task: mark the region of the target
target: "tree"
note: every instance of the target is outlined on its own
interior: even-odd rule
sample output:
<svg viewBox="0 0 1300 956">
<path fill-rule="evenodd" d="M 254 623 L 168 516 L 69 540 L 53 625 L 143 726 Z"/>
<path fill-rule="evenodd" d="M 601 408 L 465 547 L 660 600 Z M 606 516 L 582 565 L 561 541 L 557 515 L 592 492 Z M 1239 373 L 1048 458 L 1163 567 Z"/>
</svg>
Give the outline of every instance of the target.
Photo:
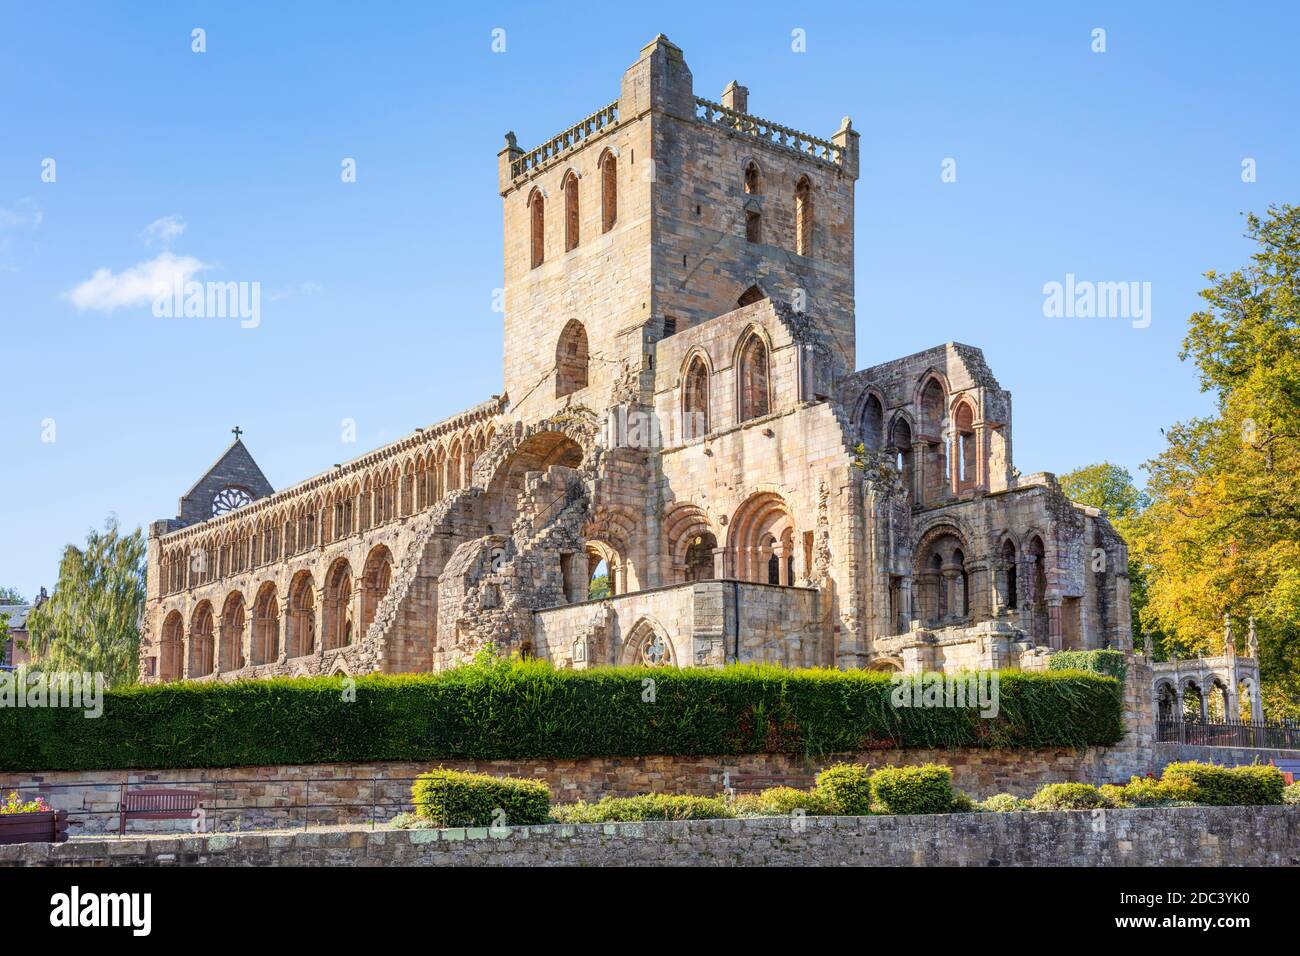
<svg viewBox="0 0 1300 956">
<path fill-rule="evenodd" d="M 1145 620 L 1143 614 L 1148 602 L 1147 569 L 1138 557 L 1133 543 L 1140 537 L 1144 513 L 1150 502 L 1147 494 L 1136 485 L 1130 472 L 1123 467 L 1107 462 L 1080 467 L 1060 477 L 1059 481 L 1063 492 L 1074 501 L 1101 509 L 1119 534 L 1129 546 L 1128 570 L 1133 638 L 1138 649 L 1142 646 L 1142 633 L 1155 631 L 1155 622 Z"/>
<path fill-rule="evenodd" d="M 27 603 L 21 593 L 16 589 L 9 587 L 0 587 L 0 606 L 9 605 L 23 605 Z"/>
<path fill-rule="evenodd" d="M 68 544 L 61 561 L 57 583 L 49 600 L 31 612 L 27 620 L 34 666 L 50 671 L 103 673 L 110 687 L 132 683 L 138 676 L 139 625 L 145 602 L 146 543 L 140 529 L 122 535 L 116 518 L 109 517 L 103 532 L 90 530 L 84 549 Z"/>
<path fill-rule="evenodd" d="M 609 578 L 607 573 L 594 575 L 589 585 L 588 600 L 602 600 L 608 598 L 610 594 Z"/>
<path fill-rule="evenodd" d="M 1227 612 L 1241 622 L 1254 615 L 1259 627 L 1265 708 L 1271 715 L 1300 717 L 1300 256 L 1300 206 L 1271 206 L 1266 217 L 1248 215 L 1246 236 L 1258 245 L 1249 265 L 1225 275 L 1205 273 L 1211 285 L 1200 293 L 1208 306 L 1191 316 L 1180 358 L 1196 365 L 1203 390 L 1216 395 L 1216 413 L 1170 427 L 1165 449 L 1146 466 L 1150 499 L 1136 541 L 1140 559 L 1149 571 L 1147 614 L 1182 652 L 1221 653 L 1222 617 Z"/>
</svg>

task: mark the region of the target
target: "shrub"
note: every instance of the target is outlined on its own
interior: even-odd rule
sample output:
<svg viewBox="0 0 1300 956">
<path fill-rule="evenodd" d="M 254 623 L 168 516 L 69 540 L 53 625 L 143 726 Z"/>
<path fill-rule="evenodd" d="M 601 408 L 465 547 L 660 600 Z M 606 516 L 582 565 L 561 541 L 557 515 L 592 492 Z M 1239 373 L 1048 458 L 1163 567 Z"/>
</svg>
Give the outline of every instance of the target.
<svg viewBox="0 0 1300 956">
<path fill-rule="evenodd" d="M 1029 801 L 1030 809 L 1043 811 L 1056 810 L 1089 810 L 1109 807 L 1113 805 L 1094 785 L 1081 783 L 1066 782 L 1043 785 Z"/>
<path fill-rule="evenodd" d="M 648 794 L 628 798 L 606 797 L 595 803 L 580 802 L 553 807 L 550 818 L 559 823 L 592 823 L 687 820 L 730 818 L 735 815 L 723 798 L 659 794 Z"/>
<path fill-rule="evenodd" d="M 1114 677 L 1122 685 L 1127 675 L 1127 665 L 1124 653 L 1120 651 L 1105 649 L 1086 651 L 1058 651 L 1049 658 L 1049 670 L 1077 670 Z"/>
<path fill-rule="evenodd" d="M 972 708 L 901 708 L 890 706 L 890 675 L 869 671 L 794 670 L 770 666 L 669 669 L 604 667 L 581 671 L 557 670 L 545 662 L 486 659 L 479 663 L 434 674 L 366 675 L 344 696 L 342 677 L 159 684 L 107 690 L 100 719 L 86 721 L 75 708 L 0 708 L 0 771 L 190 768 L 289 764 L 510 759 L 563 759 L 643 755 L 827 754 L 900 747 L 1043 748 L 1114 744 L 1123 736 L 1123 726 L 1115 679 L 1079 671 L 999 673 L 999 714 L 988 720 Z M 656 706 L 644 706 L 642 680 L 655 679 Z"/>
<path fill-rule="evenodd" d="M 1284 787 L 1283 804 L 1294 805 L 1300 804 L 1300 780 Z"/>
<path fill-rule="evenodd" d="M 763 791 L 759 794 L 739 796 L 733 803 L 732 808 L 738 815 L 771 816 L 789 815 L 796 810 L 803 810 L 806 814 L 816 816 L 836 815 L 835 802 L 822 790 L 806 791 L 788 787 L 775 787 Z"/>
<path fill-rule="evenodd" d="M 987 812 L 1016 812 L 1030 809 L 1028 801 L 1008 793 L 1001 793 L 989 797 L 977 805 L 979 810 Z"/>
<path fill-rule="evenodd" d="M 1221 806 L 1238 805 L 1277 805 L 1283 802 L 1285 779 L 1282 772 L 1275 767 L 1257 764 L 1232 767 L 1226 767 L 1192 761 L 1168 764 L 1162 776 L 1162 781 L 1177 786 L 1187 788 L 1191 799 L 1198 803 Z"/>
<path fill-rule="evenodd" d="M 1133 776 L 1127 785 L 1105 785 L 1100 788 L 1101 795 L 1116 807 L 1155 807 L 1194 802 L 1196 794 L 1194 787 L 1184 780 L 1165 781 L 1150 777 Z"/>
<path fill-rule="evenodd" d="M 927 814 L 952 812 L 954 805 L 954 795 L 951 784 L 951 768 L 941 765 L 928 764 L 919 766 L 880 768 L 871 778 L 871 787 L 876 809 L 880 812 L 895 814 Z"/>
<path fill-rule="evenodd" d="M 871 813 L 872 798 L 870 769 L 863 765 L 848 763 L 837 763 L 821 771 L 816 778 L 816 791 L 833 808 L 835 813 L 845 815 L 867 815 Z"/>
<path fill-rule="evenodd" d="M 412 788 L 412 797 L 418 816 L 440 827 L 522 826 L 548 823 L 550 807 L 550 792 L 546 784 L 539 781 L 439 769 L 419 776 Z"/>
<path fill-rule="evenodd" d="M 975 803 L 969 795 L 960 791 L 954 791 L 951 812 L 956 813 L 974 812 L 977 809 Z"/>
</svg>

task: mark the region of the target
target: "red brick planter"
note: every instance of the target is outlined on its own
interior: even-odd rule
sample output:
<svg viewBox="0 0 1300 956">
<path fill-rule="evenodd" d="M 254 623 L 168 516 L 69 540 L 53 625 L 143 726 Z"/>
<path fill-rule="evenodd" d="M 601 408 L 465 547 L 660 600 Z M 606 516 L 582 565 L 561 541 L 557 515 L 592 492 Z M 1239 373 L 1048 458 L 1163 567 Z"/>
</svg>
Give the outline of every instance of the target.
<svg viewBox="0 0 1300 956">
<path fill-rule="evenodd" d="M 67 810 L 32 812 L 0 815 L 0 844 L 7 844 L 31 842 L 65 842 L 67 838 Z"/>
</svg>

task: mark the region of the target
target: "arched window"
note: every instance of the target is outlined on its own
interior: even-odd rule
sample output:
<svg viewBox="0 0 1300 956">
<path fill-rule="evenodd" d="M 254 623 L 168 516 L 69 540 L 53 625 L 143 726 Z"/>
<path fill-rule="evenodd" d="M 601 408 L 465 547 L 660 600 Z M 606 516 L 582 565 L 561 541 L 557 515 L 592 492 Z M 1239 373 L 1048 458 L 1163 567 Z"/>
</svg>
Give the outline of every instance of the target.
<svg viewBox="0 0 1300 956">
<path fill-rule="evenodd" d="M 875 394 L 869 394 L 862 406 L 858 425 L 859 439 L 867 450 L 876 450 L 881 448 L 883 427 L 883 408 L 880 401 Z"/>
<path fill-rule="evenodd" d="M 531 267 L 536 268 L 544 262 L 544 199 L 540 190 L 535 189 L 529 197 L 528 204 L 530 211 L 531 237 Z"/>
<path fill-rule="evenodd" d="M 578 180 L 576 175 L 571 170 L 565 177 L 563 188 L 565 207 L 565 252 L 575 249 L 579 243 L 579 203 Z"/>
<path fill-rule="evenodd" d="M 363 569 L 362 590 L 362 604 L 360 634 L 363 638 L 375 618 L 378 606 L 388 591 L 391 581 L 393 560 L 390 550 L 384 545 L 378 545 L 371 552 Z"/>
<path fill-rule="evenodd" d="M 1001 560 L 1004 579 L 1004 603 L 1006 608 L 1013 611 L 1017 609 L 1018 605 L 1017 558 L 1015 546 L 1011 540 L 1006 540 L 1003 545 L 1001 551 Z"/>
<path fill-rule="evenodd" d="M 963 401 L 958 407 L 954 416 L 954 475 L 956 488 L 960 491 L 975 488 L 977 481 L 977 470 L 976 445 L 973 422 L 973 412 L 969 403 Z"/>
<path fill-rule="evenodd" d="M 254 628 L 251 649 L 252 663 L 256 665 L 276 662 L 279 655 L 279 611 L 274 582 L 266 582 L 259 591 L 254 609 Z"/>
<path fill-rule="evenodd" d="M 796 254 L 807 256 L 812 255 L 812 238 L 813 222 L 812 191 L 810 182 L 806 176 L 800 179 L 796 187 L 795 198 Z"/>
<path fill-rule="evenodd" d="M 890 443 L 895 459 L 895 464 L 901 477 L 904 488 L 909 500 L 914 500 L 913 481 L 913 442 L 911 429 L 907 421 L 900 417 L 895 420 L 891 432 Z"/>
<path fill-rule="evenodd" d="M 340 559 L 331 570 L 326 579 L 326 592 L 324 598 L 324 631 L 323 646 L 325 650 L 344 647 L 352 642 L 353 623 L 351 602 L 352 592 L 352 577 L 350 567 L 346 559 Z"/>
<path fill-rule="evenodd" d="M 921 438 L 926 442 L 925 457 L 923 498 L 924 502 L 932 502 L 945 495 L 951 488 L 951 476 L 950 467 L 952 459 L 951 449 L 952 439 L 950 424 L 946 416 L 946 405 L 945 390 L 938 380 L 932 376 L 923 388 L 920 398 L 920 420 Z"/>
<path fill-rule="evenodd" d="M 183 619 L 179 611 L 172 611 L 164 621 L 159 648 L 158 674 L 161 680 L 166 681 L 180 680 L 183 675 L 182 660 L 183 638 Z"/>
<path fill-rule="evenodd" d="M 763 300 L 768 297 L 758 285 L 750 285 L 741 295 L 737 301 L 738 306 L 744 307 Z"/>
<path fill-rule="evenodd" d="M 588 365 L 589 359 L 587 335 L 581 322 L 575 319 L 568 322 L 561 333 L 556 349 L 556 397 L 562 397 L 586 387 L 588 383 Z"/>
<path fill-rule="evenodd" d="M 694 536 L 687 548 L 686 555 L 686 577 L 688 581 L 705 581 L 714 579 L 714 553 L 717 548 L 716 537 L 710 532 L 703 532 Z"/>
<path fill-rule="evenodd" d="M 709 432 L 709 375 L 707 366 L 702 356 L 697 354 L 691 361 L 683 382 L 682 417 L 682 434 L 684 441 L 702 437 Z"/>
<path fill-rule="evenodd" d="M 751 330 L 739 353 L 738 381 L 739 385 L 738 406 L 738 421 L 742 422 L 767 415 L 770 409 L 769 359 L 767 348 L 762 338 Z"/>
<path fill-rule="evenodd" d="M 612 152 L 607 151 L 602 157 L 601 166 L 602 200 L 602 232 L 607 233 L 613 228 L 617 220 L 617 161 Z"/>
<path fill-rule="evenodd" d="M 315 604 L 314 583 L 309 572 L 303 571 L 297 576 L 291 586 L 288 628 L 288 656 L 295 657 L 312 653 L 315 645 Z"/>
<path fill-rule="evenodd" d="M 245 626 L 245 612 L 243 595 L 236 591 L 227 597 L 222 611 L 220 628 L 221 636 L 220 642 L 219 669 L 223 672 L 238 670 L 245 665 L 242 645 Z"/>
<path fill-rule="evenodd" d="M 205 676 L 212 673 L 214 668 L 214 624 L 212 606 L 205 600 L 195 612 L 191 621 L 189 660 L 189 677 Z"/>
<path fill-rule="evenodd" d="M 747 200 L 745 207 L 745 218 L 746 240 L 751 243 L 760 243 L 762 239 L 762 228 L 760 208 L 756 202 Z M 746 165 L 744 173 L 744 193 L 748 196 L 758 196 L 761 192 L 760 176 L 757 165 L 751 161 Z"/>
</svg>

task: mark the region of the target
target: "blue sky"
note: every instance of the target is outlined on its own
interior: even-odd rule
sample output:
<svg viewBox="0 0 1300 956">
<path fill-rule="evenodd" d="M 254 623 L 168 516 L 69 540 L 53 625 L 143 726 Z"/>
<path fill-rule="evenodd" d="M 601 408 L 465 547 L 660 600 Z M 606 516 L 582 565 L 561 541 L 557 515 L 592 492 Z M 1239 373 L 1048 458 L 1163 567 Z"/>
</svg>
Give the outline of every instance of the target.
<svg viewBox="0 0 1300 956">
<path fill-rule="evenodd" d="M 1160 428 L 1210 408 L 1177 350 L 1205 272 L 1245 262 L 1242 213 L 1300 197 L 1300 77 L 1292 49 L 1300 17 L 1294 4 L 1099 3 L 607 4 L 594 9 L 482 3 L 450 11 L 439 5 L 188 3 L 130 4 L 0 4 L 0 315 L 4 338 L 0 437 L 0 582 L 30 594 L 54 583 L 61 549 L 114 512 L 128 528 L 175 513 L 177 499 L 223 450 L 236 423 L 274 486 L 286 486 L 501 391 L 501 316 L 490 309 L 503 248 L 495 156 L 510 128 L 527 149 L 616 97 L 621 73 L 659 31 L 683 48 L 699 94 L 715 98 L 732 78 L 749 86 L 751 112 L 826 137 L 848 113 L 863 136 L 857 199 L 857 307 L 859 368 L 952 339 L 980 346 L 1014 401 L 1015 454 L 1021 471 L 1057 471 L 1108 458 L 1134 470 L 1161 448 Z M 100 286 L 68 296 L 105 268 L 109 287 L 162 255 L 206 265 L 199 278 L 261 282 L 261 324 L 154 317 L 146 304 L 94 309 Z M 1124 319 L 1045 319 L 1042 286 L 1070 274 L 1089 280 L 1151 282 L 1152 324 L 1140 330 Z M 356 159 L 357 182 L 340 182 L 342 160 Z M 207 52 L 191 52 L 193 28 L 206 30 Z M 356 420 L 356 444 L 342 442 L 342 420 Z M 944 159 L 956 159 L 957 182 L 940 180 Z M 1242 182 L 1242 159 L 1256 161 L 1257 182 Z M 491 52 L 493 29 L 505 29 L 506 52 Z M 1096 27 L 1106 30 L 1106 53 L 1091 52 Z M 794 29 L 806 31 L 806 53 L 791 50 Z M 43 159 L 55 159 L 56 181 L 42 182 Z"/>
</svg>

